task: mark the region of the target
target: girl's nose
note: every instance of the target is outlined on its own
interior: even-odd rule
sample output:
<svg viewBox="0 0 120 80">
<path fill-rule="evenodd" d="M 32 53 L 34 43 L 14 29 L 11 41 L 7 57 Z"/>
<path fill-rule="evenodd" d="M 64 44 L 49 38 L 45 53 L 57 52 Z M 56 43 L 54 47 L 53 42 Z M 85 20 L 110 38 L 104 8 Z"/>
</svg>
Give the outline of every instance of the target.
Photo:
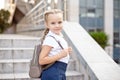
<svg viewBox="0 0 120 80">
<path fill-rule="evenodd" d="M 56 27 L 59 27 L 59 24 L 56 24 Z"/>
</svg>

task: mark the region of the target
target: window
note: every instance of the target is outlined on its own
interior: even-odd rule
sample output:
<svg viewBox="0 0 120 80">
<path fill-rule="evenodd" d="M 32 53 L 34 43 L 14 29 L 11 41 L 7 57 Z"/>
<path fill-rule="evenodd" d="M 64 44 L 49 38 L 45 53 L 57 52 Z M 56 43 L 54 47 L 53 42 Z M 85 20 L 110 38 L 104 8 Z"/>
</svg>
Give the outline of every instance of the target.
<svg viewBox="0 0 120 80">
<path fill-rule="evenodd" d="M 84 8 L 81 8 L 80 15 L 80 17 L 86 17 L 86 12 L 88 11 Z"/>
<path fill-rule="evenodd" d="M 98 6 L 95 7 L 99 8 L 103 8 L 104 6 L 104 0 L 95 0 L 95 4 Z"/>
<path fill-rule="evenodd" d="M 87 7 L 90 8 L 95 8 L 96 7 L 95 0 L 87 0 Z"/>
<path fill-rule="evenodd" d="M 96 12 L 96 16 L 99 17 L 103 18 L 104 15 L 103 10 L 104 9 L 97 9 Z"/>
<path fill-rule="evenodd" d="M 104 3 L 104 0 L 82 0 L 78 1 L 80 2 L 80 11 L 79 9 L 80 13 L 79 11 L 80 15 L 79 17 L 80 17 L 79 21 L 82 26 L 89 31 L 89 29 L 94 29 L 92 28 L 97 29 L 103 30 L 104 20 L 104 5 L 103 7 Z"/>
<path fill-rule="evenodd" d="M 115 62 L 120 64 L 120 47 L 115 46 L 117 45 L 120 45 L 120 0 L 114 0 L 114 43 L 115 45 L 114 49 L 114 53 L 113 57 Z"/>
<path fill-rule="evenodd" d="M 114 42 L 115 44 L 119 44 L 120 42 L 120 0 L 114 0 Z"/>
<path fill-rule="evenodd" d="M 87 0 L 80 0 L 80 6 L 82 7 L 86 7 L 86 4 Z"/>
</svg>

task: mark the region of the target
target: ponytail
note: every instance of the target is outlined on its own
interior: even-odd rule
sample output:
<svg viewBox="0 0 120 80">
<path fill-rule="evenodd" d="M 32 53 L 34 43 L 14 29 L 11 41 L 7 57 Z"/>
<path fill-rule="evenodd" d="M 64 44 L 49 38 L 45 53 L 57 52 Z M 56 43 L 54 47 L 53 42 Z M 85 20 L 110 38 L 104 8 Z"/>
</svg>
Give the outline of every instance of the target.
<svg viewBox="0 0 120 80">
<path fill-rule="evenodd" d="M 44 31 L 43 38 L 42 36 L 41 42 L 43 42 L 43 40 L 44 40 L 46 35 L 48 34 L 49 30 L 49 28 L 46 28 Z"/>
</svg>

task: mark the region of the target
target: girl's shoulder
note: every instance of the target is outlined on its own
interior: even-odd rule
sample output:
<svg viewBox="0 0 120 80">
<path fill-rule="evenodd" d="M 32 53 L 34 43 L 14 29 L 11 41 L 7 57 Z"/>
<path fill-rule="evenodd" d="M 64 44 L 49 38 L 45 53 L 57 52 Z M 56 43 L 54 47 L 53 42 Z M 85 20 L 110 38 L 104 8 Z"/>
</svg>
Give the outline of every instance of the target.
<svg viewBox="0 0 120 80">
<path fill-rule="evenodd" d="M 57 41 L 52 37 L 50 36 L 46 36 L 43 42 L 43 45 L 48 45 L 53 47 L 57 45 Z"/>
</svg>

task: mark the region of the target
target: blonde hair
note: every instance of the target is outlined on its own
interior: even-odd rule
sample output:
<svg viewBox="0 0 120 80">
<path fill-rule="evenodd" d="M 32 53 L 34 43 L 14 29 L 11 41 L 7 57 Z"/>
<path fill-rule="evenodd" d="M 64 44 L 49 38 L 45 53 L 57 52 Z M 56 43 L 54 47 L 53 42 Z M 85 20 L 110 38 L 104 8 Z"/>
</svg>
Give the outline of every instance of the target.
<svg viewBox="0 0 120 80">
<path fill-rule="evenodd" d="M 59 9 L 53 9 L 45 11 L 44 15 L 44 19 L 46 23 L 47 21 L 49 13 L 50 14 L 54 14 L 59 13 L 63 14 L 63 12 Z"/>
<path fill-rule="evenodd" d="M 64 14 L 62 13 L 64 12 L 59 9 L 52 9 L 45 11 L 44 16 L 44 20 L 46 23 L 48 19 L 48 15 L 51 14 L 55 14 L 59 13 Z M 42 42 L 44 40 L 46 35 L 48 34 L 49 30 L 47 27 L 44 31 L 43 37 L 42 38 Z"/>
</svg>

